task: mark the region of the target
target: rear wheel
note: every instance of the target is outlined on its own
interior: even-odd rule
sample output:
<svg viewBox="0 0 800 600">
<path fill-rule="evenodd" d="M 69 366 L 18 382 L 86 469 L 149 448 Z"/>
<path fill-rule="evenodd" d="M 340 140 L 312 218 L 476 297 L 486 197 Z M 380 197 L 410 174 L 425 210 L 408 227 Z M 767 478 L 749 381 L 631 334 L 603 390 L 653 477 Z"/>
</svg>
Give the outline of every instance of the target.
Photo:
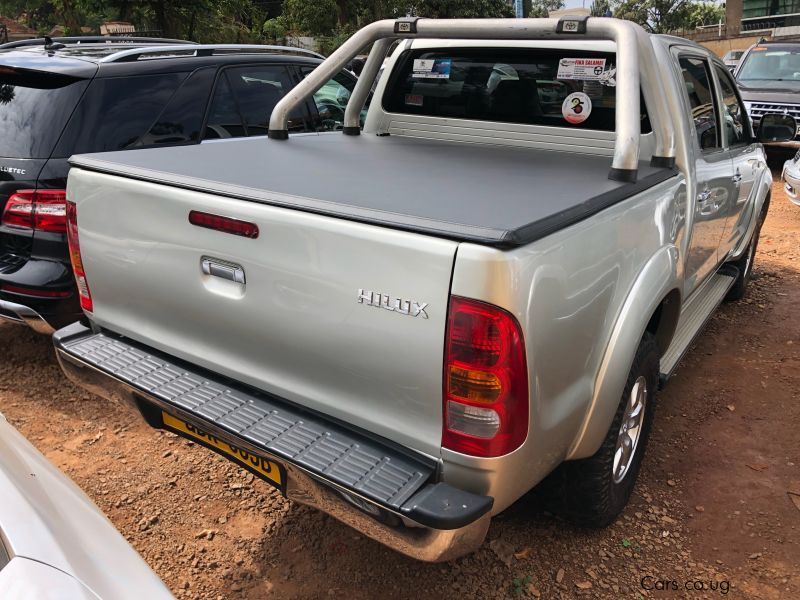
<svg viewBox="0 0 800 600">
<path fill-rule="evenodd" d="M 767 215 L 769 207 L 769 198 L 767 198 L 763 206 L 750 242 L 742 256 L 737 260 L 730 263 L 738 269 L 739 273 L 735 282 L 729 291 L 726 297 L 726 301 L 733 301 L 741 299 L 745 294 L 746 288 L 751 278 L 752 274 L 755 257 L 760 236 L 760 232 Z"/>
<path fill-rule="evenodd" d="M 655 397 L 658 384 L 659 366 L 659 354 L 655 336 L 646 332 L 639 346 L 615 417 L 599 450 L 591 458 L 565 462 L 554 475 L 559 481 L 559 502 L 563 515 L 581 526 L 604 527 L 611 523 L 624 509 L 632 492 L 641 464 L 652 424 Z"/>
</svg>

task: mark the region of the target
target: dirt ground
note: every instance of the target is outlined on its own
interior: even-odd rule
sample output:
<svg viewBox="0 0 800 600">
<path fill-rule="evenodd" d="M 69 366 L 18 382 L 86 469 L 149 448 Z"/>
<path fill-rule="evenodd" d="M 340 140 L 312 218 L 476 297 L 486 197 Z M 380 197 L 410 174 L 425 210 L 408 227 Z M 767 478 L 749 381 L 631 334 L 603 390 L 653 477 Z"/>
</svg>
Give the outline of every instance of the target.
<svg viewBox="0 0 800 600">
<path fill-rule="evenodd" d="M 286 501 L 265 484 L 207 450 L 169 434 L 149 429 L 134 413 L 76 389 L 61 376 L 49 340 L 13 324 L 0 325 L 0 412 L 88 493 L 179 598 L 516 598 L 675 598 L 800 598 L 800 263 L 800 208 L 789 204 L 777 183 L 769 216 L 764 227 L 754 277 L 745 300 L 722 306 L 663 393 L 644 466 L 630 505 L 618 522 L 601 531 L 578 530 L 542 509 L 534 491 L 493 521 L 488 540 L 477 553 L 447 564 L 422 564 L 402 557 L 317 512 Z"/>
</svg>

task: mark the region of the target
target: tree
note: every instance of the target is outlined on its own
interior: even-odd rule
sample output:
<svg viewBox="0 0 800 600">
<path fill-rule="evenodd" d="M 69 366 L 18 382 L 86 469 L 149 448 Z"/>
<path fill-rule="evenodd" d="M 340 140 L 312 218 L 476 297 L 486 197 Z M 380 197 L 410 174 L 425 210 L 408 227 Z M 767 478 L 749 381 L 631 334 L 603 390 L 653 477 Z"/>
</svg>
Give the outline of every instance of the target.
<svg viewBox="0 0 800 600">
<path fill-rule="evenodd" d="M 686 28 L 689 21 L 690 8 L 693 4 L 692 0 L 624 0 L 613 7 L 613 12 L 615 17 L 626 19 L 636 22 L 649 31 L 655 33 L 663 33 Z"/>
<path fill-rule="evenodd" d="M 305 0 L 284 0 L 284 6 L 283 15 L 290 30 L 316 35 L 327 35 L 338 25 L 338 5 L 336 0 L 316 0 L 312 2 Z"/>
<path fill-rule="evenodd" d="M 595 0 L 591 6 L 591 16 L 598 17 L 611 16 L 612 14 L 611 8 L 609 0 Z"/>
<path fill-rule="evenodd" d="M 718 5 L 712 2 L 699 2 L 694 4 L 690 7 L 688 21 L 687 23 L 688 27 L 695 27 L 703 25 L 713 25 L 725 21 L 725 9 L 723 5 Z"/>
<path fill-rule="evenodd" d="M 549 17 L 549 11 L 558 10 L 564 7 L 564 0 L 531 0 L 528 16 L 532 18 L 545 17 Z"/>
</svg>

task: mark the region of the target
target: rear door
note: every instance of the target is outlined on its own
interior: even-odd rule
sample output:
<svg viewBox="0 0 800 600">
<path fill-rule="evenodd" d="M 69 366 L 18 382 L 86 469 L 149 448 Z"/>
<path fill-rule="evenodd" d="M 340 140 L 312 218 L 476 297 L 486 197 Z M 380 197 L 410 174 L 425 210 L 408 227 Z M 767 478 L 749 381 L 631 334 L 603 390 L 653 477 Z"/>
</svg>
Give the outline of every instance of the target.
<svg viewBox="0 0 800 600">
<path fill-rule="evenodd" d="M 315 131 L 337 131 L 343 129 L 345 109 L 357 81 L 356 77 L 343 70 L 335 76 L 319 89 L 312 97 L 311 109 L 312 113 L 311 120 L 311 128 Z M 307 66 L 297 67 L 299 79 L 303 79 L 314 70 Z M 371 98 L 368 99 L 361 113 L 361 125 L 363 125 Z"/>
<path fill-rule="evenodd" d="M 254 64 L 243 66 L 228 67 L 221 70 L 217 78 L 203 134 L 203 140 L 225 139 L 267 135 L 269 117 L 275 105 L 296 83 L 290 68 L 283 64 Z M 289 132 L 308 131 L 309 113 L 306 106 L 292 112 L 289 121 Z"/>
<path fill-rule="evenodd" d="M 719 248 L 728 214 L 738 198 L 738 191 L 732 179 L 733 170 L 730 155 L 723 146 L 719 111 L 716 104 L 711 67 L 705 56 L 688 52 L 680 51 L 678 58 L 694 135 L 695 172 L 696 176 L 693 225 L 686 265 L 685 294 L 689 295 L 716 269 L 719 259 Z"/>
<path fill-rule="evenodd" d="M 0 215 L 5 208 L 8 200 L 13 193 L 21 189 L 35 189 L 41 172 L 50 157 L 67 122 L 89 83 L 88 79 L 4 65 L 0 56 Z M 32 253 L 33 229 L 0 224 L 0 274 L 6 274 L 16 271 Z M 66 171 L 60 175 L 66 177 Z"/>
<path fill-rule="evenodd" d="M 756 205 L 752 200 L 755 181 L 767 166 L 761 161 L 757 152 L 757 145 L 752 135 L 748 116 L 728 70 L 714 63 L 715 74 L 718 84 L 720 107 L 723 123 L 724 144 L 731 157 L 733 170 L 732 181 L 737 192 L 736 201 L 730 203 L 720 247 L 721 257 L 726 257 L 746 233 L 751 217 L 746 207 Z"/>
</svg>

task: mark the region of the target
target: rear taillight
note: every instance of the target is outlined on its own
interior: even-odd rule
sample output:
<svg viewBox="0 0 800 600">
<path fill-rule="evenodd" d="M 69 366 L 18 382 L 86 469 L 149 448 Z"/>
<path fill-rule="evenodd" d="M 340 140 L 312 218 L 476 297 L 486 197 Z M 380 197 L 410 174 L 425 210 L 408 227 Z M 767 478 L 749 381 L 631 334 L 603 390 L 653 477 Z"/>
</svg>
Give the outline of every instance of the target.
<svg viewBox="0 0 800 600">
<path fill-rule="evenodd" d="M 450 303 L 448 319 L 444 373 L 444 423 L 442 441 L 443 447 L 465 454 L 482 457 L 494 457 L 509 453 L 519 447 L 525 440 L 528 430 L 529 408 L 527 366 L 522 332 L 516 319 L 506 311 L 490 304 L 453 296 Z"/>
<path fill-rule="evenodd" d="M 57 233 L 64 233 L 66 226 L 66 190 L 19 190 L 8 199 L 2 217 L 2 224 L 8 226 Z"/>
<path fill-rule="evenodd" d="M 79 295 L 81 307 L 86 311 L 93 312 L 93 304 L 89 287 L 81 257 L 78 231 L 76 203 L 71 202 L 67 202 L 66 207 L 67 229 L 67 234 L 70 257 Z"/>
</svg>

